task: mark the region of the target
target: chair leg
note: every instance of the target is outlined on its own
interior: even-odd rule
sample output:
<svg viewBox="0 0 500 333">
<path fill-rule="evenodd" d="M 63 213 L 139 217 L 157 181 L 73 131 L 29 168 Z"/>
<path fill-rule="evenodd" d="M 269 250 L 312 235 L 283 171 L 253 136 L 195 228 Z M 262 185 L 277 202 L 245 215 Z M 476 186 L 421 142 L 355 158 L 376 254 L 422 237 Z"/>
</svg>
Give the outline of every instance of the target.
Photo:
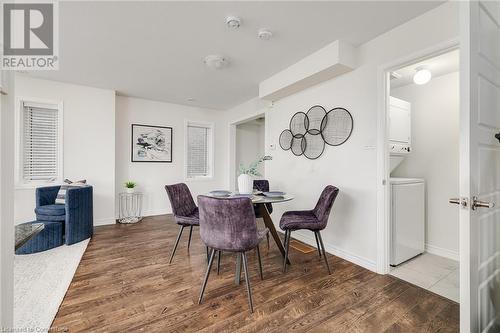
<svg viewBox="0 0 500 333">
<path fill-rule="evenodd" d="M 259 270 L 261 280 L 263 280 L 263 273 L 261 257 L 260 252 L 259 245 L 257 245 L 256 249 L 258 258 Z"/>
<path fill-rule="evenodd" d="M 267 248 L 269 251 L 270 247 L 270 238 L 269 233 L 266 234 L 267 242 Z"/>
<path fill-rule="evenodd" d="M 206 247 L 206 251 L 207 261 L 207 265 L 209 262 L 209 256 L 210 258 L 209 249 L 207 245 Z"/>
<path fill-rule="evenodd" d="M 171 263 L 177 248 L 179 242 L 184 228 L 186 227 L 181 225 L 180 228 L 175 244 L 169 261 L 169 265 Z"/>
<path fill-rule="evenodd" d="M 322 255 L 321 254 L 321 249 L 319 243 L 318 236 L 316 232 L 317 231 L 314 231 L 317 247 L 317 249 L 320 259 Z"/>
<path fill-rule="evenodd" d="M 188 253 L 189 251 L 191 240 L 193 228 L 193 226 L 190 226 L 189 236 L 188 241 L 188 247 L 187 245 Z"/>
<path fill-rule="evenodd" d="M 320 232 L 321 231 L 317 231 L 317 235 L 319 239 L 321 246 L 323 254 L 323 256 L 328 272 L 329 275 L 331 275 L 331 273 L 328 261 L 325 250 L 324 246 Z"/>
<path fill-rule="evenodd" d="M 250 283 L 250 279 L 248 271 L 248 266 L 246 253 L 244 252 L 241 253 L 242 257 L 243 264 L 245 275 L 246 286 L 247 288 L 248 300 L 251 313 L 253 313 L 253 305 L 251 289 Z"/>
<path fill-rule="evenodd" d="M 241 253 L 237 253 L 236 257 L 236 263 L 235 280 L 235 284 L 238 285 L 240 284 L 241 276 L 241 270 L 242 262 Z"/>
<path fill-rule="evenodd" d="M 211 268 L 215 254 L 215 249 L 212 249 L 211 252 L 209 261 L 207 269 L 202 286 L 202 287 L 199 298 L 198 304 L 201 304 L 203 296 L 208 280 L 210 274 Z"/>
<path fill-rule="evenodd" d="M 217 267 L 217 275 L 219 275 L 220 269 L 220 265 L 222 253 L 223 252 L 219 250 L 218 252 Z"/>
<path fill-rule="evenodd" d="M 283 265 L 283 273 L 287 272 L 286 271 L 286 266 L 288 258 L 289 246 L 291 235 L 291 230 L 286 230 L 285 233 L 285 245 L 284 243 L 285 249 L 285 255 Z"/>
</svg>

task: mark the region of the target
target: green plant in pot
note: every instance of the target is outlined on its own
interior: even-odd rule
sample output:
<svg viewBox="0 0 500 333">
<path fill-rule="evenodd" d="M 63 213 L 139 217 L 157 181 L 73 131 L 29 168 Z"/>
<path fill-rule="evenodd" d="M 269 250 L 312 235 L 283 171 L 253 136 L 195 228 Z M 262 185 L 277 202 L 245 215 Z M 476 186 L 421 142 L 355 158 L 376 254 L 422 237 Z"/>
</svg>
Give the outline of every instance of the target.
<svg viewBox="0 0 500 333">
<path fill-rule="evenodd" d="M 132 181 L 127 181 L 126 183 L 125 181 L 125 186 L 127 193 L 134 193 L 135 189 L 137 185 L 138 184 Z"/>
<path fill-rule="evenodd" d="M 253 181 L 255 177 L 258 177 L 262 175 L 258 171 L 258 166 L 265 161 L 272 158 L 269 156 L 264 156 L 253 162 L 247 167 L 240 163 L 239 171 L 238 184 L 238 190 L 240 194 L 253 194 Z"/>
</svg>

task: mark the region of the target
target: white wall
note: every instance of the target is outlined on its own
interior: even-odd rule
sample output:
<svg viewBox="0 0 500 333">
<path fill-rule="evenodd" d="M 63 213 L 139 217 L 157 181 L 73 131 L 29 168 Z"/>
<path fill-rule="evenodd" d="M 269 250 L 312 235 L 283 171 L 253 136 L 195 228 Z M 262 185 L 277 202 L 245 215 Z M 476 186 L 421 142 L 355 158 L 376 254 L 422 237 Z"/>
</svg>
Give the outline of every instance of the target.
<svg viewBox="0 0 500 333">
<path fill-rule="evenodd" d="M 129 179 L 138 183 L 138 190 L 144 194 L 143 205 L 143 216 L 171 213 L 171 207 L 164 186 L 170 184 L 186 182 L 190 189 L 195 200 L 197 195 L 216 189 L 226 188 L 228 183 L 226 158 L 227 152 L 225 143 L 228 139 L 223 121 L 224 112 L 219 111 L 133 98 L 117 96 L 116 105 L 116 194 L 123 192 L 123 183 Z M 186 181 L 184 169 L 185 163 L 185 127 L 186 121 L 210 122 L 214 124 L 214 155 L 215 173 L 212 180 L 202 180 Z M 132 123 L 151 125 L 167 126 L 173 128 L 173 163 L 131 163 L 131 127 Z M 118 207 L 116 211 L 118 215 Z"/>
<path fill-rule="evenodd" d="M 420 86 L 412 84 L 391 90 L 391 95 L 410 102 L 412 106 L 412 153 L 393 171 L 392 176 L 401 177 L 424 178 L 426 182 L 426 241 L 429 252 L 454 258 L 458 258 L 459 235 L 459 212 L 455 205 L 448 205 L 448 199 L 456 196 L 459 191 L 459 73 L 455 72 L 432 79 L 429 83 Z"/>
<path fill-rule="evenodd" d="M 14 76 L 12 71 L 2 71 L 2 86 L 3 90 L 8 95 L 0 95 L 0 205 L 0 331 L 7 330 L 13 327 L 13 288 L 14 244 L 14 211 L 13 207 L 14 203 L 13 197 L 14 185 L 13 179 L 14 169 L 14 147 L 12 144 L 12 138 L 14 134 L 14 114 L 13 110 L 14 100 Z"/>
<path fill-rule="evenodd" d="M 240 163 L 245 167 L 247 167 L 257 159 L 264 156 L 265 152 L 265 120 L 263 121 L 254 120 L 240 124 L 236 126 L 236 165 L 239 169 Z M 256 170 L 263 176 L 265 176 L 263 163 L 261 163 Z"/>
<path fill-rule="evenodd" d="M 458 7 L 456 3 L 445 4 L 390 31 L 361 46 L 359 50 L 359 67 L 353 71 L 275 102 L 271 107 L 255 99 L 227 111 L 229 124 L 243 117 L 261 112 L 266 112 L 267 149 L 265 153 L 273 156 L 273 160 L 266 162 L 266 177 L 270 180 L 272 188 L 281 189 L 294 195 L 296 200 L 286 203 L 274 205 L 273 219 L 276 224 L 284 211 L 295 209 L 312 209 L 322 190 L 328 183 L 340 187 L 340 194 L 333 208 L 328 227 L 323 233 L 323 238 L 328 251 L 357 263 L 372 270 L 376 270 L 377 248 L 377 155 L 376 146 L 377 138 L 378 68 L 385 64 L 458 36 Z M 297 157 L 279 148 L 278 139 L 282 130 L 287 128 L 291 116 L 298 111 L 305 111 L 316 103 L 328 108 L 342 106 L 351 111 L 354 119 L 354 130 L 352 136 L 344 145 L 337 147 L 326 147 L 324 154 L 319 159 L 312 161 L 302 157 Z M 301 239 L 314 244 L 314 238 L 310 232 L 296 232 Z M 276 150 L 269 150 L 269 144 L 277 145 Z"/>
<path fill-rule="evenodd" d="M 27 99 L 34 98 L 40 100 L 63 102 L 63 135 L 64 147 L 63 158 L 64 162 L 63 171 L 63 177 L 74 180 L 85 179 L 94 187 L 94 225 L 114 223 L 115 183 L 115 91 L 32 78 L 22 75 L 16 75 L 16 81 L 15 96 Z M 17 188 L 15 192 L 15 223 L 27 222 L 34 219 L 35 195 L 35 188 Z"/>
</svg>

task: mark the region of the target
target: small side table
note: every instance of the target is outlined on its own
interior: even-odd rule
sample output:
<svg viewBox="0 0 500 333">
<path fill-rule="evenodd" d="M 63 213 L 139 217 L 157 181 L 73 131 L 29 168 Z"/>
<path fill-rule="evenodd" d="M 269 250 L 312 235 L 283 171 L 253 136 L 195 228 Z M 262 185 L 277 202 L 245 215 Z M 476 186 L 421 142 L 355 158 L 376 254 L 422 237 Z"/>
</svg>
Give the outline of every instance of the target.
<svg viewBox="0 0 500 333">
<path fill-rule="evenodd" d="M 118 223 L 136 223 L 142 220 L 142 205 L 143 193 L 128 193 L 124 192 L 119 194 L 119 216 Z"/>
</svg>

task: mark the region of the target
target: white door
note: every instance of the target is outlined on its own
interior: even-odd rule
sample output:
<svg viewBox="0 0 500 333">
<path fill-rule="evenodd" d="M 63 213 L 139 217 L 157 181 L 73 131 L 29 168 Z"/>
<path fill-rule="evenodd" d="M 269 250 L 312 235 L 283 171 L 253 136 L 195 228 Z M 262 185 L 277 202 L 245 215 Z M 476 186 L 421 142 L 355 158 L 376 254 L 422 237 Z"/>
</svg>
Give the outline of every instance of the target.
<svg viewBox="0 0 500 333">
<path fill-rule="evenodd" d="M 468 200 L 467 207 L 460 208 L 460 315 L 461 332 L 500 332 L 500 140 L 495 137 L 500 131 L 500 1 L 472 1 L 460 3 L 460 82 L 461 88 L 460 127 L 460 196 Z M 474 203 L 474 196 L 480 201 L 478 207 Z"/>
</svg>

